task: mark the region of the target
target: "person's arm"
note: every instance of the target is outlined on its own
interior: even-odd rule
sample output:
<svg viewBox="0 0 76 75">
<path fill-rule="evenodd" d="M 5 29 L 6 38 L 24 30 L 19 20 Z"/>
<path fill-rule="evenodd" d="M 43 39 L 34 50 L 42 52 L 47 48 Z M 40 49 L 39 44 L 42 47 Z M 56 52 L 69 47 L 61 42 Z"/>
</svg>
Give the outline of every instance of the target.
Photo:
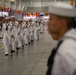
<svg viewBox="0 0 76 75">
<path fill-rule="evenodd" d="M 2 30 L 2 36 L 3 38 L 4 30 L 4 25 L 3 23 Z"/>
</svg>

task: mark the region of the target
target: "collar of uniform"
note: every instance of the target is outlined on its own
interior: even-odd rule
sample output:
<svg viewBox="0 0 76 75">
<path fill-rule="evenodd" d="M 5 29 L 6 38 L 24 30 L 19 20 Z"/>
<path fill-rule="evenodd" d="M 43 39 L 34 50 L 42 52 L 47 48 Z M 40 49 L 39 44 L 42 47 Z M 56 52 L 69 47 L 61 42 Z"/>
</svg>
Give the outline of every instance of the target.
<svg viewBox="0 0 76 75">
<path fill-rule="evenodd" d="M 59 41 L 62 40 L 68 39 L 72 39 L 76 40 L 76 30 L 73 28 L 71 28 L 71 29 L 67 31 Z"/>
</svg>

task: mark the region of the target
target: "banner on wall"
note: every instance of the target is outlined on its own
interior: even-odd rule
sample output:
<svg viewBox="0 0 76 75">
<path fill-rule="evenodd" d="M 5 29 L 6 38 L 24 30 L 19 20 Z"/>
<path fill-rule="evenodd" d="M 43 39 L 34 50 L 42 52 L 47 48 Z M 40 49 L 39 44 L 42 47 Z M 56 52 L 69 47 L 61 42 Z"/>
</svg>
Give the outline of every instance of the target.
<svg viewBox="0 0 76 75">
<path fill-rule="evenodd" d="M 8 12 L 4 12 L 0 11 L 0 17 L 10 16 L 9 15 L 9 13 Z"/>
<path fill-rule="evenodd" d="M 31 15 L 31 13 L 29 12 L 25 14 L 27 15 L 26 16 L 30 17 Z"/>
<path fill-rule="evenodd" d="M 40 13 L 40 17 L 43 17 L 44 15 L 44 13 Z"/>
<path fill-rule="evenodd" d="M 45 12 L 44 15 L 47 16 L 49 15 L 48 12 Z"/>
<path fill-rule="evenodd" d="M 41 13 L 39 12 L 34 13 L 36 12 L 30 12 L 26 13 L 26 12 L 23 14 L 22 10 L 12 9 L 8 7 L 4 7 L 0 6 L 0 11 L 8 12 L 12 14 L 13 13 L 22 14 L 22 16 L 26 16 L 30 17 L 31 15 L 34 16 L 39 17 L 48 16 L 48 12 Z"/>
<path fill-rule="evenodd" d="M 36 14 L 35 13 L 31 13 L 32 16 L 36 16 Z"/>
<path fill-rule="evenodd" d="M 40 15 L 40 13 L 36 13 L 36 17 L 39 17 Z"/>
<path fill-rule="evenodd" d="M 9 13 L 7 12 L 3 12 L 3 17 L 8 16 L 9 16 Z"/>
</svg>

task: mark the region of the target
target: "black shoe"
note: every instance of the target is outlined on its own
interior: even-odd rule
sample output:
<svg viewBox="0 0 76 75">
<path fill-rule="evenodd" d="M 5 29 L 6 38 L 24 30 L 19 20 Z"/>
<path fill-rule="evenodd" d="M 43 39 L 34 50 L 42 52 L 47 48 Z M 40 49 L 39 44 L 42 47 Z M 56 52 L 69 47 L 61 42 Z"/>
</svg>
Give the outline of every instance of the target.
<svg viewBox="0 0 76 75">
<path fill-rule="evenodd" d="M 17 47 L 16 50 L 22 49 L 21 48 L 21 47 Z"/>
<path fill-rule="evenodd" d="M 30 45 L 30 41 L 28 44 Z"/>
<path fill-rule="evenodd" d="M 18 47 L 15 49 L 18 50 Z"/>
<path fill-rule="evenodd" d="M 16 50 L 11 50 L 11 53 L 14 53 L 15 51 Z"/>
<path fill-rule="evenodd" d="M 25 45 L 27 45 L 26 43 Z"/>
<path fill-rule="evenodd" d="M 8 56 L 8 54 L 5 54 L 5 56 Z"/>
<path fill-rule="evenodd" d="M 21 49 L 21 47 L 18 47 L 18 49 Z"/>
<path fill-rule="evenodd" d="M 32 40 L 31 41 L 32 43 Z"/>
<path fill-rule="evenodd" d="M 24 47 L 24 45 L 21 46 Z"/>
<path fill-rule="evenodd" d="M 34 42 L 34 40 L 31 40 L 31 42 Z"/>
<path fill-rule="evenodd" d="M 39 38 L 38 39 L 39 41 Z"/>
<path fill-rule="evenodd" d="M 41 32 L 39 33 L 43 34 L 43 32 Z"/>
</svg>

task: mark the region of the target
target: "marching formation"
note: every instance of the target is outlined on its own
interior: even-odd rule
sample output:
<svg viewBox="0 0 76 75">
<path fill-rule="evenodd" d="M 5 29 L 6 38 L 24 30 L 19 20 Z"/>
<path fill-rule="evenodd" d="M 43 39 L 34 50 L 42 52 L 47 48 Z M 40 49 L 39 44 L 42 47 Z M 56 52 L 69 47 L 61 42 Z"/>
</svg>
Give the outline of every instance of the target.
<svg viewBox="0 0 76 75">
<path fill-rule="evenodd" d="M 32 21 L 31 19 L 29 20 L 25 20 L 23 21 L 19 19 L 17 20 L 16 21 L 15 16 L 11 16 L 11 18 L 7 17 L 5 18 L 5 22 L 3 23 L 2 30 L 3 42 L 4 46 L 4 50 L 5 56 L 8 56 L 10 52 L 11 54 L 11 56 L 14 52 L 18 52 L 18 50 L 24 48 L 25 45 L 29 45 L 32 44 L 36 39 L 38 42 L 39 38 L 39 34 L 42 33 L 43 33 L 44 27 L 43 21 L 40 21 L 36 20 Z"/>
</svg>

